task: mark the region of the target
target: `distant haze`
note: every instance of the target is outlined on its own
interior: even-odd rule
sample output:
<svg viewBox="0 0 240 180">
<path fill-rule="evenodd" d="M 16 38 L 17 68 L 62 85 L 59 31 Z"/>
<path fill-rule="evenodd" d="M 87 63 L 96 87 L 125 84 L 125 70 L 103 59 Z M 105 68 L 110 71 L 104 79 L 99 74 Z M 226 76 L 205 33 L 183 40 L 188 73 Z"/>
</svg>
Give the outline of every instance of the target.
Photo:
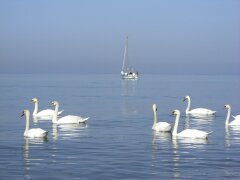
<svg viewBox="0 0 240 180">
<path fill-rule="evenodd" d="M 129 37 L 129 59 L 134 68 L 141 73 L 166 74 L 240 74 L 240 0 L 234 0 L 141 0 L 57 0 L 0 0 L 0 73 L 120 73 L 121 69 L 126 35 Z"/>
</svg>

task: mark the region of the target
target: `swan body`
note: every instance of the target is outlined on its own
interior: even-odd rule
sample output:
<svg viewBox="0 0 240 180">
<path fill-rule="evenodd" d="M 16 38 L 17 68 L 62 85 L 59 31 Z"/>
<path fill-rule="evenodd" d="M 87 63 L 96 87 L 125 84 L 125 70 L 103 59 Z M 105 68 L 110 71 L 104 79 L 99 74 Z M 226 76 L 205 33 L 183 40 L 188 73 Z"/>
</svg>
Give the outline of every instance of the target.
<svg viewBox="0 0 240 180">
<path fill-rule="evenodd" d="M 34 107 L 33 116 L 38 117 L 44 117 L 48 116 L 52 117 L 54 113 L 54 110 L 50 109 L 46 109 L 39 112 L 38 111 L 38 99 L 36 98 L 34 98 L 30 101 L 34 103 Z M 64 110 L 60 111 L 56 114 L 60 115 L 63 111 Z"/>
<path fill-rule="evenodd" d="M 90 117 L 85 118 L 79 117 L 81 116 L 68 115 L 63 117 L 59 119 L 58 119 L 56 123 L 59 124 L 74 124 L 85 123 L 89 118 Z"/>
<path fill-rule="evenodd" d="M 171 113 L 176 116 L 175 123 L 173 128 L 172 135 L 174 137 L 188 138 L 197 139 L 207 139 L 209 133 L 207 132 L 194 129 L 188 129 L 184 130 L 179 133 L 177 133 L 178 125 L 180 117 L 180 111 L 179 110 L 175 110 Z"/>
<path fill-rule="evenodd" d="M 225 123 L 226 126 L 239 126 L 240 124 L 240 116 L 239 118 L 235 118 L 234 120 L 230 122 L 231 108 L 232 107 L 228 104 L 227 103 L 224 107 L 226 110 L 227 108 L 227 115 Z M 236 115 L 235 117 L 237 117 Z"/>
<path fill-rule="evenodd" d="M 156 114 L 157 110 L 157 105 L 155 104 L 153 104 L 154 121 L 152 128 L 154 130 L 160 132 L 158 131 L 165 132 L 170 132 L 172 128 L 172 125 L 166 122 L 157 122 L 157 112 Z"/>
<path fill-rule="evenodd" d="M 191 103 L 190 96 L 185 96 L 184 101 L 186 101 L 187 99 L 188 104 L 185 112 L 187 113 L 185 114 L 196 115 L 201 115 L 199 116 L 204 115 L 213 115 L 217 112 L 215 111 L 213 111 L 209 109 L 203 108 L 198 108 L 190 110 L 190 105 Z"/>
<path fill-rule="evenodd" d="M 59 103 L 57 101 L 53 101 L 52 104 L 54 107 L 55 105 L 55 109 L 54 114 L 52 118 L 52 122 L 56 124 L 75 124 L 86 123 L 86 122 L 89 118 L 90 117 L 85 118 L 78 116 L 72 115 L 68 115 L 63 117 L 59 119 L 57 119 L 57 114 L 59 106 Z"/>
<path fill-rule="evenodd" d="M 29 129 L 29 122 L 30 114 L 29 110 L 25 109 L 23 112 L 22 116 L 24 116 L 25 114 L 26 118 L 26 127 L 24 133 L 24 137 L 33 138 L 40 138 L 47 137 L 48 132 L 40 128 L 35 128 Z"/>
</svg>

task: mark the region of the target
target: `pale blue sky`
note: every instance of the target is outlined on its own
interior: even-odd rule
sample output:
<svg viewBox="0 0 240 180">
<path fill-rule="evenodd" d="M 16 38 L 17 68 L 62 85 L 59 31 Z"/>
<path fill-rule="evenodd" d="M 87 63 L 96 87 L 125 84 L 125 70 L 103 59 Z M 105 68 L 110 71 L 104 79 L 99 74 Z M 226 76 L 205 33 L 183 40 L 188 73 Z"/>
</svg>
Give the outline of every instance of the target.
<svg viewBox="0 0 240 180">
<path fill-rule="evenodd" d="M 120 73 L 122 64 L 125 39 L 127 34 L 129 37 L 129 58 L 132 64 L 140 73 L 181 74 L 240 74 L 240 0 L 234 0 L 112 0 L 0 0 L 0 73 L 7 73 L 49 73 Z"/>
</svg>

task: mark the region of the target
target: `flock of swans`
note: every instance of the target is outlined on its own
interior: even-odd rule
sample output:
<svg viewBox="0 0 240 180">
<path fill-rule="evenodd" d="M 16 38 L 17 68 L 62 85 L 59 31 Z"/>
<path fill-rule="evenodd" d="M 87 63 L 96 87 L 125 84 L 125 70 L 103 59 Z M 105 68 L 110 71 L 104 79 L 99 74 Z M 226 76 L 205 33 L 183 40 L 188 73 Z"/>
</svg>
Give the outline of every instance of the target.
<svg viewBox="0 0 240 180">
<path fill-rule="evenodd" d="M 180 116 L 180 111 L 177 109 L 172 112 L 172 115 L 175 116 L 175 121 L 174 125 L 167 122 L 157 122 L 157 105 L 153 103 L 154 124 L 153 122 L 152 130 L 160 132 L 171 132 L 173 137 L 189 138 L 206 139 L 211 132 L 207 132 L 195 129 L 186 129 L 178 133 L 178 127 Z M 58 117 L 62 114 L 63 110 L 59 111 L 59 101 L 53 101 L 51 105 L 55 108 L 54 110 L 50 109 L 46 109 L 38 112 L 38 99 L 33 97 L 32 101 L 34 104 L 34 110 L 32 114 L 34 118 L 39 118 L 43 120 L 52 120 L 52 123 L 57 124 L 75 124 L 86 123 L 89 117 L 85 118 L 78 116 L 73 115 L 69 115 L 61 117 Z M 21 115 L 26 117 L 26 127 L 24 132 L 24 136 L 30 138 L 48 137 L 48 132 L 40 128 L 34 128 L 30 129 L 30 111 L 26 108 Z M 213 111 L 209 109 L 203 108 L 198 108 L 190 110 L 190 105 L 191 103 L 190 96 L 185 96 L 184 101 L 187 101 L 186 115 L 199 116 L 210 116 L 215 115 L 216 111 Z M 225 123 L 226 126 L 240 126 L 240 115 L 232 116 L 235 119 L 230 122 L 231 108 L 228 104 L 223 107 L 228 110 L 227 115 Z"/>
<path fill-rule="evenodd" d="M 172 133 L 172 137 L 191 138 L 195 139 L 206 139 L 210 133 L 211 132 L 207 132 L 195 129 L 186 129 L 178 133 L 178 127 L 180 116 L 180 111 L 177 109 L 172 112 L 172 115 L 175 116 L 175 121 L 174 125 L 171 124 L 167 122 L 157 122 L 157 105 L 153 103 L 153 107 L 154 121 L 152 129 L 155 131 L 162 132 L 170 132 Z M 203 108 L 198 108 L 190 110 L 190 102 L 191 104 L 190 96 L 185 96 L 184 101 L 187 101 L 188 103 L 185 113 L 188 115 L 203 117 L 204 116 L 210 116 L 215 115 L 216 111 L 213 111 L 209 109 Z M 235 119 L 230 122 L 231 111 L 231 107 L 228 103 L 223 107 L 228 110 L 227 111 L 227 115 L 225 123 L 226 126 L 240 126 L 240 115 L 235 116 L 231 116 Z"/>
<path fill-rule="evenodd" d="M 63 111 L 59 111 L 59 102 L 57 101 L 53 101 L 52 104 L 55 108 L 54 110 L 50 109 L 46 109 L 39 112 L 38 111 L 38 99 L 36 98 L 34 98 L 30 101 L 34 103 L 34 109 L 33 114 L 32 114 L 34 118 L 38 118 L 42 120 L 52 120 L 52 123 L 57 124 L 75 124 L 86 123 L 89 118 L 90 117 L 85 118 L 78 116 L 73 115 L 69 115 L 59 118 Z M 31 138 L 40 138 L 47 137 L 48 133 L 48 132 L 40 128 L 34 128 L 30 129 L 30 112 L 28 109 L 24 109 L 22 115 L 26 117 L 26 125 L 24 133 L 24 137 Z"/>
</svg>

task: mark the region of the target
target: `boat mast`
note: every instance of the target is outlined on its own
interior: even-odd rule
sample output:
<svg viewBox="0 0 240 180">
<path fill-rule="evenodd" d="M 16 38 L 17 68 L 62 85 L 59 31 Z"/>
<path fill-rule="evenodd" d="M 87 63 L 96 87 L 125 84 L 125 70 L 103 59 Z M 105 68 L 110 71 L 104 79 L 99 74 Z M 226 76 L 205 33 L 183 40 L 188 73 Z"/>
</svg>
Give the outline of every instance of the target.
<svg viewBox="0 0 240 180">
<path fill-rule="evenodd" d="M 127 68 L 128 62 L 128 37 L 127 35 L 126 40 L 124 54 L 124 58 L 123 62 L 122 71 L 124 71 L 124 72 L 128 70 L 128 66 Z"/>
</svg>

